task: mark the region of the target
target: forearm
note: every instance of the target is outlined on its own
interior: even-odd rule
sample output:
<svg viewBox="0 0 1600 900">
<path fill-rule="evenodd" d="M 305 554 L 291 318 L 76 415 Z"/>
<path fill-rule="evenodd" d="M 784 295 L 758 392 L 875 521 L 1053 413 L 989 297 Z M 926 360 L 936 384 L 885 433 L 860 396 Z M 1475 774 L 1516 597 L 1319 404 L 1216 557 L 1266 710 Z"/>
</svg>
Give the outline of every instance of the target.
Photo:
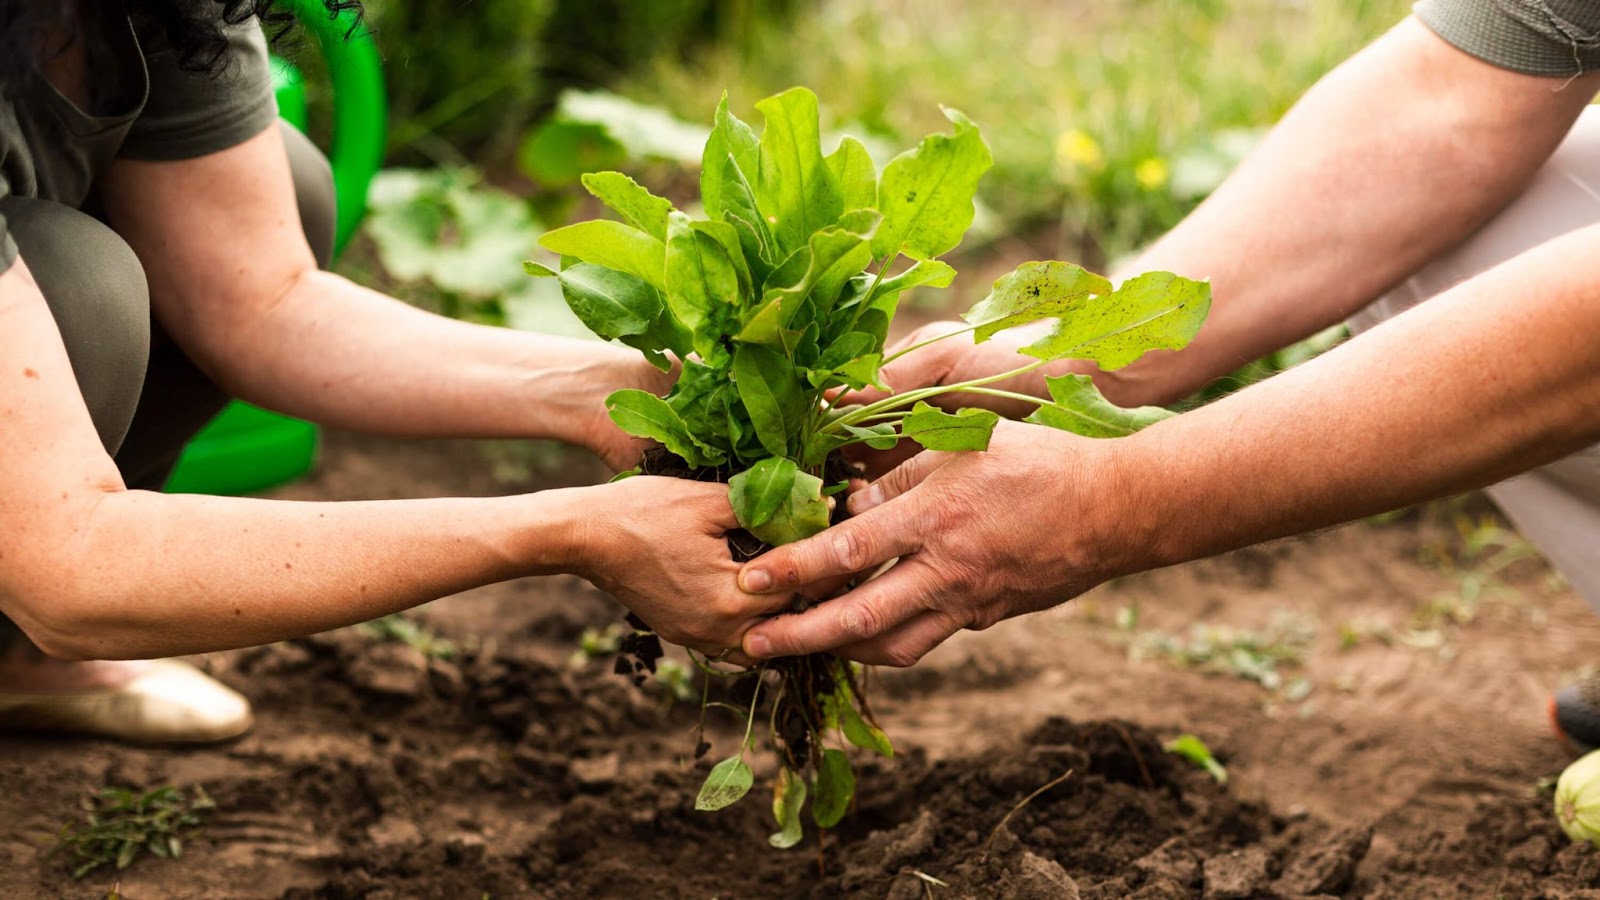
<svg viewBox="0 0 1600 900">
<path fill-rule="evenodd" d="M 1461 241 L 1523 189 L 1600 86 L 1594 74 L 1570 81 L 1514 74 L 1473 59 L 1445 43 L 1419 22 L 1409 19 L 1326 76 L 1304 96 L 1220 188 L 1184 221 L 1125 267 L 1127 272 L 1163 270 L 1212 281 L 1214 300 L 1208 321 L 1193 344 L 1179 353 L 1155 353 L 1116 373 L 1096 373 L 1088 364 L 1063 364 L 1006 386 L 1043 396 L 1045 374 L 1092 373 L 1108 398 L 1124 406 L 1170 403 L 1253 360 L 1347 318 L 1445 249 Z"/>
<path fill-rule="evenodd" d="M 1489 484 L 1600 441 L 1600 272 L 1600 226 L 1550 242 L 1448 292 L 1311 362 L 1202 409 L 1166 421 L 1123 441 L 1122 483 L 1131 486 L 1129 530 L 1141 536 L 1123 545 L 1144 545 L 1130 569 L 1168 564 L 1310 530 Z"/>
<path fill-rule="evenodd" d="M 196 337 L 209 368 L 225 389 L 254 403 L 331 425 L 385 435 L 419 437 L 451 436 L 551 438 L 580 444 L 604 414 L 603 399 L 614 388 L 634 385 L 651 371 L 638 355 L 610 345 L 459 322 L 418 310 L 333 274 L 306 270 L 275 304 L 236 314 L 240 320 L 216 323 Z"/>
<path fill-rule="evenodd" d="M 7 610 L 41 647 L 57 655 L 82 658 L 150 658 L 261 644 L 365 621 L 469 588 L 514 577 L 565 570 L 572 562 L 581 534 L 576 504 L 581 490 L 502 498 L 312 503 L 114 491 L 83 499 L 91 508 L 61 540 L 15 548 L 3 592 L 13 596 Z"/>
</svg>

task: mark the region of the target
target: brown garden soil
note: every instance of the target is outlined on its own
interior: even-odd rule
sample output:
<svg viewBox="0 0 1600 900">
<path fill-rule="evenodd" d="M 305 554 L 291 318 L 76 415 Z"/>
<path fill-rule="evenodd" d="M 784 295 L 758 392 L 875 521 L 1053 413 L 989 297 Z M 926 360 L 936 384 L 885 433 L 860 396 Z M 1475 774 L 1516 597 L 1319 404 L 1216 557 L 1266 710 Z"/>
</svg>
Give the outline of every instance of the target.
<svg viewBox="0 0 1600 900">
<path fill-rule="evenodd" d="M 257 728 L 234 744 L 202 749 L 136 749 L 95 741 L 0 735 L 0 898 L 159 898 L 1012 897 L 1600 897 L 1600 853 L 1565 841 L 1536 785 L 1569 758 L 1548 735 L 1543 702 L 1551 688 L 1600 655 L 1600 620 L 1533 560 L 1512 565 L 1478 603 L 1449 605 L 1464 621 L 1388 643 L 1362 634 L 1394 632 L 1440 596 L 1461 597 L 1464 573 L 1427 558 L 1454 540 L 1447 516 L 1413 515 L 1385 525 L 1364 524 L 1116 582 L 1058 610 L 957 637 L 915 669 L 872 673 L 874 710 L 900 751 L 892 761 L 858 760 L 859 805 L 820 847 L 814 832 L 793 851 L 769 850 L 770 806 L 763 790 L 721 814 L 696 813 L 692 799 L 707 768 L 738 742 L 721 713 L 707 758 L 693 760 L 696 708 L 612 674 L 609 658 L 574 667 L 569 659 L 581 630 L 620 620 L 619 606 L 576 578 L 528 579 L 447 598 L 412 615 L 463 649 L 437 660 L 355 629 L 198 660 L 256 703 Z M 478 444 L 391 444 L 333 434 L 320 475 L 279 493 L 299 499 L 475 494 L 592 481 L 603 475 L 592 462 L 558 451 L 498 457 L 499 479 Z M 177 862 L 144 857 L 119 876 L 103 869 L 75 882 L 44 849 L 83 799 L 107 784 L 144 788 L 202 784 L 218 804 Z M 1184 635 L 1196 622 L 1259 630 L 1283 613 L 1299 617 L 1311 637 L 1304 665 L 1285 674 L 1307 678 L 1309 695 L 1131 655 L 1117 611 L 1138 606 L 1137 629 Z M 1161 746 L 1181 732 L 1201 735 L 1233 776 L 1225 788 Z"/>
</svg>

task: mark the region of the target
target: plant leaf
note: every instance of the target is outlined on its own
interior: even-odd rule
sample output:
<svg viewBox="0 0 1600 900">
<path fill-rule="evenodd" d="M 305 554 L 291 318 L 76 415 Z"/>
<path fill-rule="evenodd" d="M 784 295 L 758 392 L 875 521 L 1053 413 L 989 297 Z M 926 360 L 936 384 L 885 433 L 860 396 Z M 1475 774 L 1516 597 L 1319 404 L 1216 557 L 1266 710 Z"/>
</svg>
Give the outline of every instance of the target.
<svg viewBox="0 0 1600 900">
<path fill-rule="evenodd" d="M 725 200 L 729 184 L 728 171 L 724 166 L 725 161 L 731 159 L 741 181 L 747 179 L 756 172 L 758 161 L 758 140 L 753 130 L 729 110 L 728 96 L 725 90 L 716 111 L 713 128 L 705 143 L 702 158 L 701 185 L 701 200 L 707 215 L 713 219 L 720 218 L 727 207 Z M 744 192 L 750 193 L 747 184 Z"/>
<path fill-rule="evenodd" d="M 899 155 L 887 165 L 879 183 L 877 208 L 885 218 L 872 243 L 874 259 L 886 259 L 899 252 L 918 260 L 936 258 L 957 246 L 976 214 L 973 201 L 980 176 L 992 166 L 992 157 L 976 126 L 960 112 L 946 107 L 945 114 L 956 126 L 955 135 L 935 134 L 925 137 L 918 147 Z"/>
<path fill-rule="evenodd" d="M 677 455 L 692 466 L 706 466 L 719 464 L 724 460 L 722 456 L 696 438 L 676 411 L 663 399 L 646 391 L 630 389 L 615 392 L 607 397 L 606 404 L 611 420 L 625 432 L 634 436 L 658 441 L 669 451 Z"/>
<path fill-rule="evenodd" d="M 784 356 L 761 345 L 740 344 L 735 351 L 733 369 L 736 387 L 763 447 L 773 456 L 788 456 L 790 437 L 800 435 L 805 403 L 805 395 L 789 360 Z"/>
<path fill-rule="evenodd" d="M 831 828 L 841 820 L 848 808 L 855 791 L 855 779 L 847 756 L 843 751 L 835 749 L 825 749 L 816 775 L 813 798 L 812 811 L 814 821 L 820 828 Z"/>
<path fill-rule="evenodd" d="M 894 448 L 901 438 L 893 423 L 887 422 L 882 422 L 867 426 L 843 425 L 844 429 L 851 435 L 863 439 L 870 448 L 880 450 L 889 450 Z"/>
<path fill-rule="evenodd" d="M 874 207 L 877 199 L 878 177 L 875 164 L 864 145 L 854 137 L 844 136 L 834 153 L 826 157 L 826 162 L 840 190 L 843 210 L 851 210 Z"/>
<path fill-rule="evenodd" d="M 863 749 L 871 750 L 886 758 L 893 758 L 893 748 L 886 734 L 880 729 L 865 720 L 852 703 L 843 701 L 840 705 L 840 727 L 846 739 L 852 744 Z"/>
<path fill-rule="evenodd" d="M 993 431 L 1000 418 L 996 412 L 972 408 L 961 409 L 955 414 L 948 414 L 920 400 L 902 422 L 902 434 L 927 449 L 939 451 L 980 451 L 986 449 Z"/>
<path fill-rule="evenodd" d="M 765 523 L 747 529 L 759 539 L 772 546 L 780 546 L 808 538 L 826 529 L 829 524 L 829 509 L 823 494 L 823 481 L 805 472 L 797 471 L 787 496 Z"/>
<path fill-rule="evenodd" d="M 1022 353 L 1042 359 L 1053 360 L 1071 358 L 1091 360 L 1107 371 L 1123 367 L 1153 349 L 1182 349 L 1197 335 L 1209 309 L 1211 292 L 1209 282 L 1191 280 L 1168 272 L 1149 272 L 1129 280 L 1111 294 L 1094 298 L 1077 308 L 1070 318 L 1062 319 L 1051 334 L 1021 349 Z"/>
<path fill-rule="evenodd" d="M 660 292 L 637 277 L 589 263 L 578 263 L 559 273 L 529 261 L 525 266 L 530 274 L 557 278 L 567 305 L 583 324 L 604 340 L 618 340 L 641 351 L 662 371 L 669 371 L 671 365 L 662 352 L 669 351 L 681 358 L 687 356 L 692 348 L 691 336 L 668 310 Z"/>
<path fill-rule="evenodd" d="M 665 288 L 664 268 L 668 251 L 661 241 L 632 226 L 609 220 L 590 220 L 548 232 L 539 239 L 539 244 L 552 252 L 634 275 L 660 290 Z"/>
<path fill-rule="evenodd" d="M 765 116 L 765 126 L 760 138 L 755 189 L 761 212 L 770 224 L 780 250 L 788 252 L 805 245 L 813 233 L 836 222 L 844 208 L 839 187 L 821 154 L 817 95 L 805 88 L 797 87 L 759 102 L 755 107 Z"/>
<path fill-rule="evenodd" d="M 785 766 L 780 771 L 778 780 L 774 788 L 773 815 L 781 830 L 769 836 L 769 844 L 775 848 L 786 849 L 798 844 L 803 836 L 800 814 L 806 798 L 807 790 L 804 777 Z"/>
<path fill-rule="evenodd" d="M 962 318 L 975 326 L 974 341 L 981 344 L 999 331 L 1047 318 L 1060 317 L 1077 307 L 1090 295 L 1104 295 L 1112 292 L 1112 285 L 1108 280 L 1076 265 L 1057 261 L 1024 263 L 995 281 L 988 297 L 970 309 Z"/>
<path fill-rule="evenodd" d="M 1216 780 L 1218 784 L 1227 784 L 1228 774 L 1225 768 L 1216 760 L 1209 747 L 1198 736 L 1191 734 L 1183 734 L 1163 745 L 1166 751 L 1182 757 L 1201 767 Z"/>
<path fill-rule="evenodd" d="M 600 172 L 582 175 L 581 181 L 586 190 L 622 216 L 630 224 L 664 243 L 667 238 L 667 218 L 673 207 L 670 201 L 655 195 L 628 176 L 618 172 Z"/>
<path fill-rule="evenodd" d="M 778 261 L 778 253 L 768 223 L 759 210 L 753 190 L 731 155 L 724 159 L 723 211 L 720 218 L 737 228 L 746 262 L 756 280 L 764 281 Z"/>
<path fill-rule="evenodd" d="M 880 296 L 899 293 L 915 287 L 925 286 L 942 288 L 947 287 L 953 282 L 956 272 L 950 265 L 938 260 L 920 260 L 900 274 L 886 279 L 879 285 L 876 294 Z"/>
<path fill-rule="evenodd" d="M 753 786 L 753 772 L 739 755 L 720 761 L 710 772 L 697 797 L 695 807 L 699 811 L 714 811 L 722 809 L 740 800 Z"/>
<path fill-rule="evenodd" d="M 1057 377 L 1047 377 L 1046 381 L 1054 402 L 1040 406 L 1023 421 L 1051 427 L 1088 437 L 1104 438 L 1125 436 L 1164 419 L 1172 417 L 1175 413 L 1160 407 L 1121 408 L 1104 399 L 1089 376 L 1066 375 Z"/>
<path fill-rule="evenodd" d="M 749 469 L 734 476 L 729 481 L 730 501 L 741 526 L 749 530 L 765 525 L 792 494 L 794 483 L 799 470 L 794 462 L 786 458 L 775 457 L 759 461 Z"/>
<path fill-rule="evenodd" d="M 725 250 L 737 276 L 739 297 L 746 298 L 754 295 L 751 272 L 747 264 L 739 230 L 735 225 L 720 221 L 691 221 L 690 226 L 693 230 L 707 234 L 714 238 Z"/>
<path fill-rule="evenodd" d="M 669 237 L 666 247 L 665 275 L 667 302 L 674 315 L 692 334 L 694 349 L 704 357 L 710 357 L 719 346 L 721 337 L 737 329 L 739 297 L 739 278 L 726 249 L 714 236 L 693 228 L 687 215 L 674 212 L 669 217 Z"/>
</svg>

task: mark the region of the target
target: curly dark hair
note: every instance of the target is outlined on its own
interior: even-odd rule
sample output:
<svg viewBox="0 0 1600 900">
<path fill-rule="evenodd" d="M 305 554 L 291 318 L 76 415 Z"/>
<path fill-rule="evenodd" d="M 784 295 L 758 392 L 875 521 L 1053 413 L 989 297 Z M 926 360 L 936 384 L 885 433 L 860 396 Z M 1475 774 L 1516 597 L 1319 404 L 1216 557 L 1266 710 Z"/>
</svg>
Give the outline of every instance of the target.
<svg viewBox="0 0 1600 900">
<path fill-rule="evenodd" d="M 217 75 L 224 63 L 228 45 L 222 27 L 242 23 L 254 17 L 260 20 L 274 41 L 282 37 L 294 25 L 294 16 L 277 0 L 124 0 L 123 5 L 143 36 L 156 39 L 164 47 L 175 50 L 184 69 Z M 0 0 L 0 90 L 16 86 L 40 64 L 42 55 L 60 51 L 65 48 L 45 46 L 44 36 L 63 33 L 73 41 L 82 30 L 73 28 L 81 14 L 82 2 L 40 2 L 36 0 Z M 347 10 L 361 11 L 361 0 L 321 0 L 331 17 Z"/>
</svg>

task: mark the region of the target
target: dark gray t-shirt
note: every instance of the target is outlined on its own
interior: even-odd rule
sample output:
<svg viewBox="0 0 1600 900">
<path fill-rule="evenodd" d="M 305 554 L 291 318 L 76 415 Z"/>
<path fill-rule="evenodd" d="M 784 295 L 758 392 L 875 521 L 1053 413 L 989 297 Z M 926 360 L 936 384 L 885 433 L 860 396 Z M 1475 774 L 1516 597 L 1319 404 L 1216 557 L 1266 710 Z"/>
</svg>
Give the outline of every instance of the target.
<svg viewBox="0 0 1600 900">
<path fill-rule="evenodd" d="M 128 18 L 120 13 L 107 15 L 90 26 L 104 28 L 103 40 L 93 44 L 104 49 L 87 61 L 88 77 L 98 85 L 114 85 L 112 107 L 103 114 L 90 114 L 56 89 L 41 73 L 31 76 L 26 84 L 14 86 L 0 100 L 0 196 L 39 198 L 81 209 L 97 181 L 115 159 L 172 160 L 193 158 L 232 147 L 262 132 L 275 121 L 277 114 L 264 38 L 255 23 L 228 29 L 230 43 L 224 72 L 215 78 L 181 70 L 175 53 L 155 41 L 143 43 Z M 0 273 L 8 269 L 18 254 L 16 246 L 0 214 Z"/>
<path fill-rule="evenodd" d="M 1498 67 L 1536 76 L 1569 77 L 1600 68 L 1600 0 L 1420 0 L 1413 8 L 1418 18 L 1446 41 L 1469 54 Z"/>
</svg>

